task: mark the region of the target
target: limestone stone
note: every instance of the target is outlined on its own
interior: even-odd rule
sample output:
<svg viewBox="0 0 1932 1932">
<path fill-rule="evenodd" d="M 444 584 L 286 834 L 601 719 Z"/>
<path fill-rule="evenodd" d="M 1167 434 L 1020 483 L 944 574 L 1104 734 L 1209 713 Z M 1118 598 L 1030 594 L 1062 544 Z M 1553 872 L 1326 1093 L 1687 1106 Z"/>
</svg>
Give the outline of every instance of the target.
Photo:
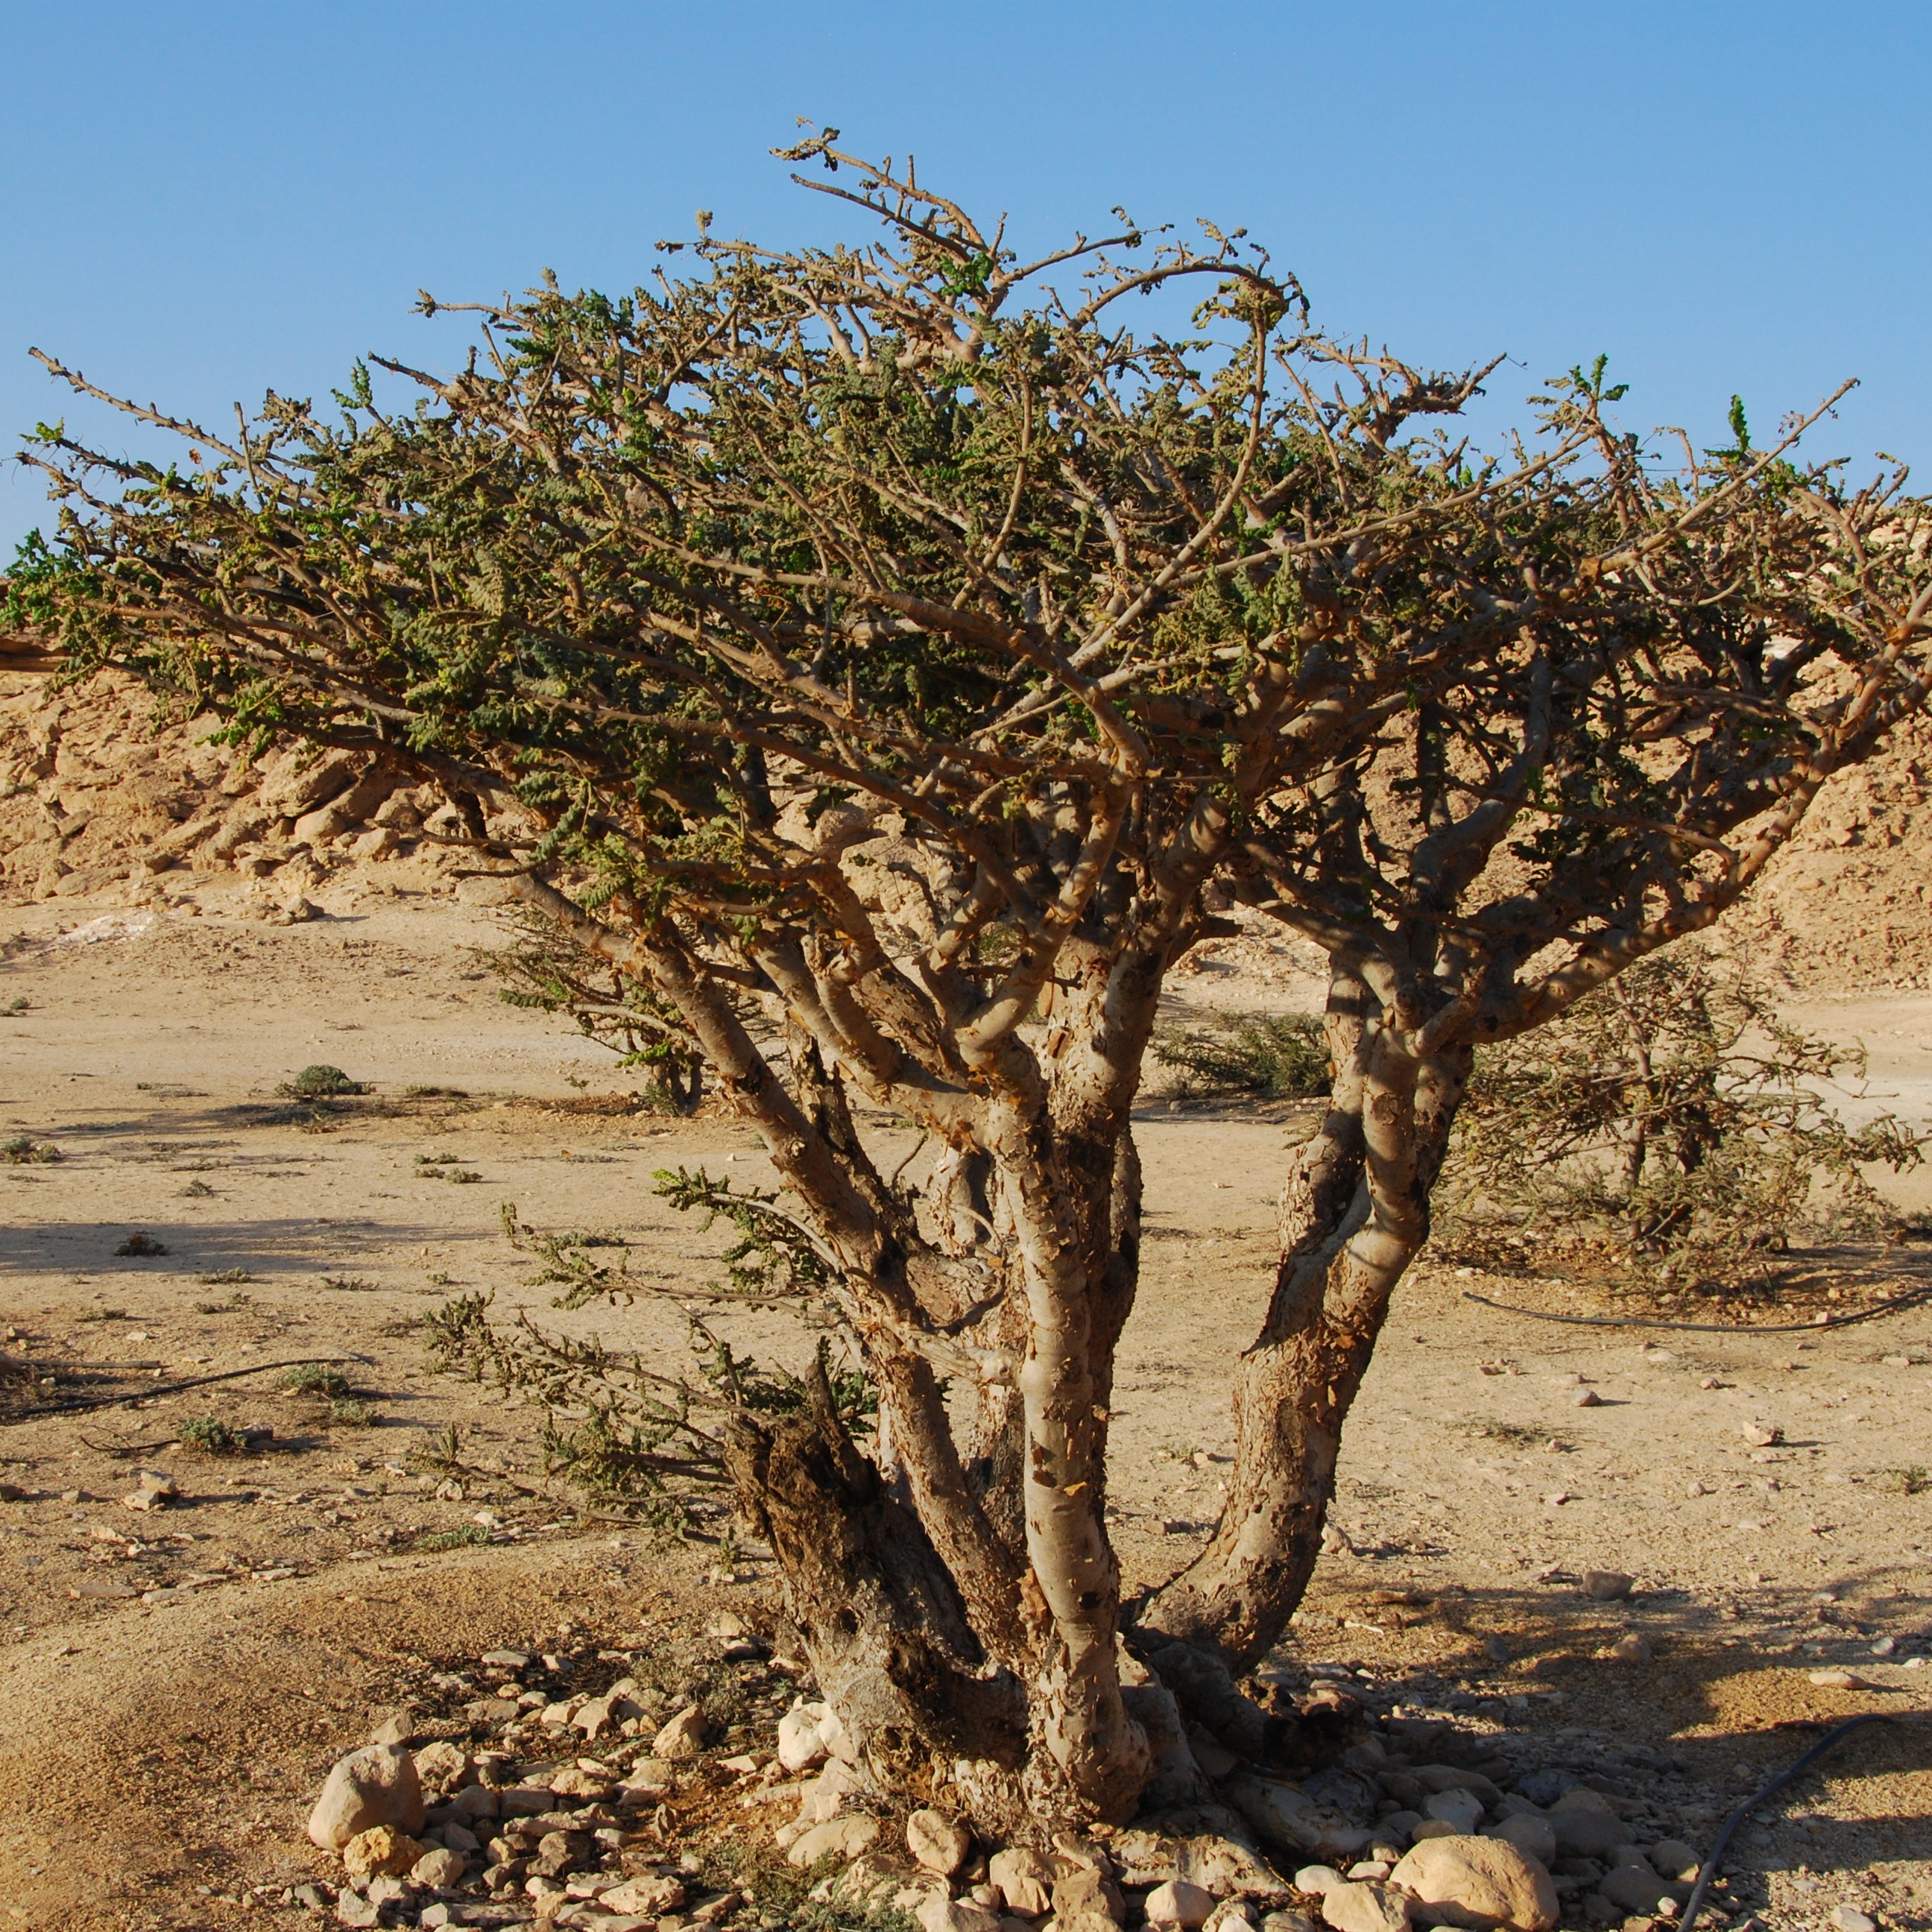
<svg viewBox="0 0 1932 1932">
<path fill-rule="evenodd" d="M 356 1834 L 341 1848 L 345 1868 L 352 1880 L 360 1882 L 381 1874 L 398 1875 L 407 1871 L 424 1856 L 428 1848 L 410 1835 L 390 1825 L 379 1825 Z"/>
<path fill-rule="evenodd" d="M 822 1702 L 808 1702 L 801 1699 L 781 1718 L 778 1729 L 777 1754 L 782 1768 L 788 1772 L 796 1773 L 810 1768 L 823 1762 L 829 1754 L 820 1730 L 827 1708 Z"/>
<path fill-rule="evenodd" d="M 672 1875 L 646 1875 L 632 1879 L 602 1894 L 597 1903 L 605 1911 L 652 1916 L 676 1911 L 684 1904 L 687 1891 L 681 1879 Z"/>
<path fill-rule="evenodd" d="M 1646 1863 L 1630 1858 L 1606 1874 L 1598 1882 L 1598 1889 L 1611 1900 L 1634 1914 L 1656 1914 L 1666 1900 L 1674 1906 L 1688 1898 L 1690 1886 L 1662 1878 Z"/>
<path fill-rule="evenodd" d="M 1143 1906 L 1149 1926 L 1178 1927 L 1191 1932 L 1204 1925 L 1216 1906 L 1214 1895 L 1202 1887 L 1179 1879 L 1165 1882 L 1148 1895 Z"/>
<path fill-rule="evenodd" d="M 1295 1786 L 1273 1780 L 1238 1777 L 1229 1780 L 1221 1787 L 1223 1797 L 1238 1811 L 1268 1849 L 1303 1856 L 1316 1853 L 1325 1832 L 1346 1822 L 1336 1814 L 1326 1810 Z"/>
<path fill-rule="evenodd" d="M 406 1751 L 392 1745 L 367 1745 L 345 1756 L 332 1767 L 308 1820 L 308 1833 L 312 1842 L 326 1850 L 340 1850 L 358 1834 L 381 1825 L 392 1825 L 412 1834 L 422 1828 L 424 1810 L 422 1786 L 413 1761 Z"/>
<path fill-rule="evenodd" d="M 1700 1856 L 1695 1848 L 1684 1841 L 1666 1838 L 1658 1840 L 1649 1850 L 1648 1858 L 1654 1868 L 1664 1876 L 1694 1881 L 1697 1874 Z"/>
<path fill-rule="evenodd" d="M 428 1850 L 409 1870 L 408 1876 L 414 1884 L 432 1888 L 448 1888 L 460 1885 L 467 1870 L 470 1862 L 461 1851 L 446 1846 L 436 1846 Z"/>
<path fill-rule="evenodd" d="M 693 1702 L 680 1709 L 661 1729 L 652 1742 L 652 1756 L 675 1761 L 696 1756 L 710 1725 L 701 1706 Z"/>
<path fill-rule="evenodd" d="M 868 1814 L 854 1813 L 838 1816 L 810 1826 L 793 1841 L 787 1852 L 788 1861 L 796 1868 L 808 1868 L 822 1857 L 830 1856 L 848 1860 L 867 1850 L 880 1835 L 880 1821 Z"/>
<path fill-rule="evenodd" d="M 1318 1864 L 1303 1867 L 1296 1871 L 1294 1879 L 1294 1887 L 1299 1892 L 1319 1896 L 1335 1886 L 1344 1882 L 1342 1874 L 1330 1866 Z"/>
<path fill-rule="evenodd" d="M 950 1879 L 965 1864 L 972 1847 L 972 1834 L 962 1824 L 940 1811 L 928 1808 L 914 1810 L 907 1820 L 906 1835 L 907 1847 L 920 1866 Z"/>
<path fill-rule="evenodd" d="M 923 1932 L 1000 1932 L 1001 1922 L 998 1914 L 968 1900 L 951 1901 L 942 1889 L 929 1893 L 916 1910 L 916 1922 Z"/>
<path fill-rule="evenodd" d="M 1101 1918 L 1118 1925 L 1124 1916 L 1124 1901 L 1118 1889 L 1103 1872 L 1084 1865 L 1066 1871 L 1056 1878 L 1052 1888 L 1052 1908 L 1056 1919 L 1064 1923 L 1079 1916 Z"/>
<path fill-rule="evenodd" d="M 1042 1916 L 1052 1909 L 1052 1888 L 1054 1874 L 1052 1864 L 1044 1854 L 1028 1848 L 1011 1848 L 994 1852 L 988 1861 L 988 1877 L 1010 1911 L 1028 1917 Z"/>
<path fill-rule="evenodd" d="M 1424 1816 L 1449 1822 L 1458 1834 L 1472 1834 L 1483 1816 L 1484 1804 L 1474 1792 L 1462 1790 L 1451 1790 L 1433 1792 L 1424 1801 Z"/>
<path fill-rule="evenodd" d="M 1415 1917 L 1435 1923 L 1480 1929 L 1484 1932 L 1548 1932 L 1558 1924 L 1558 1900 L 1553 1882 L 1544 1865 L 1507 1840 L 1466 1836 L 1426 1840 L 1412 1848 L 1391 1874 L 1390 1883 L 1402 1887 L 1416 1900 Z"/>
<path fill-rule="evenodd" d="M 1548 1820 L 1556 1834 L 1558 1856 L 1603 1859 L 1630 1840 L 1630 1829 L 1612 1813 L 1560 1802 L 1548 1813 Z"/>
<path fill-rule="evenodd" d="M 1330 1888 L 1323 1897 L 1322 1908 L 1323 1919 L 1337 1932 L 1406 1932 L 1412 1920 L 1408 1898 L 1383 1883 L 1343 1882 Z"/>
<path fill-rule="evenodd" d="M 461 1748 L 450 1742 L 436 1741 L 414 1753 L 412 1759 L 420 1783 L 426 1792 L 452 1792 L 462 1787 L 471 1768 L 469 1756 Z"/>
<path fill-rule="evenodd" d="M 1227 1837 L 1205 1834 L 1185 1840 L 1178 1850 L 1176 1876 L 1206 1889 L 1218 1898 L 1241 1896 L 1284 1902 L 1288 1890 L 1272 1868 L 1248 1846 Z"/>
<path fill-rule="evenodd" d="M 1486 1829 L 1482 1835 L 1514 1844 L 1518 1849 L 1547 1868 L 1558 1856 L 1556 1832 L 1546 1818 L 1525 1811 L 1504 1817 L 1500 1822 Z"/>
</svg>

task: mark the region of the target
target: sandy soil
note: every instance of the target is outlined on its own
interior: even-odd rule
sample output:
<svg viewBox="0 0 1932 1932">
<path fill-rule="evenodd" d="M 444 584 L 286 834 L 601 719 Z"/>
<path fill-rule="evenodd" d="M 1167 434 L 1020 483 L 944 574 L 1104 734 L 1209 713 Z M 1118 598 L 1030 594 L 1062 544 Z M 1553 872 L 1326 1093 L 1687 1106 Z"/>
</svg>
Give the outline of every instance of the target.
<svg viewBox="0 0 1932 1932">
<path fill-rule="evenodd" d="M 659 1550 L 636 1529 L 584 1520 L 538 1474 L 538 1415 L 432 1372 L 406 1322 L 450 1291 L 485 1288 L 560 1328 L 676 1352 L 686 1332 L 674 1301 L 560 1313 L 500 1232 L 500 1202 L 533 1226 L 616 1228 L 640 1286 L 688 1290 L 710 1277 L 721 1242 L 652 1196 L 654 1169 L 708 1163 L 750 1180 L 770 1172 L 744 1129 L 625 1111 L 605 1059 L 545 1018 L 500 1006 L 472 952 L 493 929 L 473 909 L 347 900 L 296 926 L 51 904 L 17 910 L 0 990 L 1 1134 L 58 1148 L 58 1162 L 0 1166 L 0 1348 L 31 1364 L 120 1364 L 116 1388 L 309 1357 L 342 1357 L 366 1418 L 280 1393 L 268 1372 L 142 1405 L 0 1426 L 0 1926 L 149 1928 L 261 1924 L 248 1890 L 321 1869 L 299 1823 L 326 1765 L 430 1672 L 494 1643 L 691 1624 L 721 1601 L 769 1620 L 776 1608 L 768 1566 L 750 1556 L 720 1583 L 713 1546 Z M 1932 1634 L 1932 1312 L 1809 1335 L 1662 1334 L 1546 1324 L 1466 1299 L 1574 1308 L 1551 1284 L 1430 1265 L 1407 1281 L 1348 1432 L 1335 1518 L 1342 1534 L 1280 1661 L 1349 1666 L 1394 1708 L 1460 1714 L 1588 1766 L 1676 1778 L 1676 1814 L 1695 1838 L 1828 1718 L 1872 1707 L 1920 1718 L 1860 1738 L 1823 1778 L 1790 1794 L 1740 1846 L 1738 1896 L 1780 1924 L 1804 1925 L 1850 1898 L 1902 1925 L 1932 1922 L 1932 1670 L 1910 1666 Z M 1201 1540 L 1232 1441 L 1226 1379 L 1264 1297 L 1288 1124 L 1258 1114 L 1157 1105 L 1139 1123 L 1150 1233 L 1139 1304 L 1126 1334 L 1115 1435 L 1115 1534 L 1132 1582 L 1158 1580 Z M 1877 1079 L 1915 1112 L 1932 1101 L 1932 997 L 1814 1002 L 1803 1018 L 1868 1040 Z M 374 1083 L 371 1099 L 319 1125 L 274 1090 L 316 1060 Z M 255 1454 L 217 1459 L 164 1445 L 191 1415 L 275 1432 Z M 412 1451 L 452 1423 L 479 1475 L 444 1496 Z M 172 1474 L 181 1504 L 144 1515 L 123 1502 L 142 1467 Z M 1628 1602 L 1593 1602 L 1578 1584 L 1586 1568 L 1631 1572 Z M 1631 1630 L 1650 1640 L 1654 1661 L 1623 1664 L 1597 1654 Z M 793 1339 L 742 1320 L 730 1331 L 746 1346 L 796 1348 Z M 1849 1664 L 1872 1688 L 1815 1686 L 1814 1669 Z M 476 1182 L 424 1179 L 426 1154 Z M 116 1256 L 136 1231 L 167 1252 Z"/>
</svg>

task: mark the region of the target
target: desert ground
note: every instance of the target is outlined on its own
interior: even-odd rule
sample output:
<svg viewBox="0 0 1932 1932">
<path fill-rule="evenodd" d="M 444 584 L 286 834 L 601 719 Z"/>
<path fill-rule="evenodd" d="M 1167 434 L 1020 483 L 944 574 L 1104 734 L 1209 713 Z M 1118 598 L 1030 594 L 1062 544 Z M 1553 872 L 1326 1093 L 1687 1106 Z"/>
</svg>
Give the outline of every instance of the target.
<svg viewBox="0 0 1932 1932">
<path fill-rule="evenodd" d="M 328 1765 L 397 1709 L 458 1722 L 490 1648 L 519 1646 L 604 1675 L 656 1655 L 679 1691 L 730 1681 L 734 1754 L 769 1759 L 771 1725 L 798 1686 L 770 1660 L 722 1664 L 733 1626 L 783 1641 L 776 1583 L 754 1547 L 679 1544 L 583 1512 L 542 1476 L 538 1412 L 434 1370 L 410 1320 L 450 1294 L 482 1289 L 558 1329 L 674 1354 L 687 1346 L 676 1296 L 711 1280 L 722 1242 L 652 1196 L 652 1173 L 681 1164 L 769 1175 L 753 1137 L 729 1121 L 637 1112 L 604 1057 L 546 1017 L 501 1005 L 475 953 L 497 936 L 494 914 L 442 898 L 355 898 L 291 926 L 109 902 L 16 908 L 0 993 L 0 1127 L 61 1156 L 6 1166 L 0 1322 L 14 1360 L 112 1393 L 244 1368 L 257 1373 L 92 1412 L 7 1420 L 0 1552 L 0 1910 L 29 1928 L 226 1927 L 305 1915 L 293 1888 L 332 1875 L 302 1825 Z M 1347 1436 L 1331 1550 L 1274 1670 L 1283 1682 L 1346 1672 L 1372 1709 L 1466 1728 L 1490 1754 L 1588 1772 L 1692 1843 L 1831 1719 L 1864 1709 L 1924 1713 L 1932 1679 L 1932 1310 L 1808 1334 L 1689 1334 L 1547 1324 L 1466 1298 L 1576 1310 L 1556 1284 L 1431 1265 L 1407 1280 Z M 1268 1282 L 1275 1199 L 1293 1124 L 1262 1110 L 1151 1101 L 1139 1124 L 1151 1238 L 1115 1427 L 1114 1534 L 1132 1582 L 1157 1580 L 1204 1534 L 1231 1442 L 1225 1371 L 1250 1336 Z M 1868 1730 L 1745 1830 L 1726 1907 L 1781 1927 L 1825 1924 L 1843 1906 L 1898 1927 L 1932 1923 L 1932 1734 L 1923 1720 Z M 506 1201 L 530 1227 L 614 1229 L 640 1295 L 629 1307 L 559 1311 L 500 1226 Z M 1808 1021 L 1865 1038 L 1880 1082 L 1916 1104 L 1932 1085 L 1932 998 L 1896 994 L 1804 1004 Z M 275 1090 L 312 1062 L 336 1064 L 373 1091 L 320 1120 Z M 329 1358 L 353 1386 L 346 1403 L 282 1392 L 270 1364 Z M 190 1415 L 274 1432 L 242 1456 L 198 1454 L 174 1438 Z M 143 1469 L 171 1476 L 179 1493 L 164 1510 L 131 1508 Z M 425 1467 L 424 1446 L 454 1424 L 465 1474 Z M 1599 1602 L 1582 1587 L 1587 1570 L 1629 1574 L 1628 1598 Z M 725 1326 L 747 1348 L 799 1346 L 742 1318 Z M 137 1232 L 164 1253 L 117 1254 Z M 1917 1278 L 1901 1253 L 1888 1286 Z"/>
<path fill-rule="evenodd" d="M 728 1119 L 652 1113 L 604 1053 L 555 1018 L 503 1004 L 480 952 L 504 942 L 502 915 L 436 850 L 414 808 L 302 820 L 287 771 L 214 752 L 110 680 L 74 692 L 22 672 L 0 679 L 0 1928 L 192 1928 L 336 1922 L 341 1863 L 308 1843 L 303 1823 L 330 1765 L 376 1730 L 494 1750 L 493 1784 L 570 1768 L 553 1715 L 628 1678 L 642 1715 L 576 1762 L 592 1786 L 650 1749 L 656 1720 L 699 1700 L 712 1723 L 705 1750 L 667 1787 L 652 1828 L 694 1903 L 657 1922 L 786 1924 L 797 1905 L 753 1878 L 798 1796 L 771 1757 L 777 1716 L 809 1689 L 769 1563 L 717 1513 L 680 1541 L 584 1503 L 545 1473 L 540 1408 L 436 1369 L 419 1319 L 453 1295 L 484 1292 L 552 1330 L 675 1362 L 725 1240 L 655 1196 L 653 1174 L 682 1166 L 770 1180 L 755 1138 Z M 1732 1844 L 1715 1906 L 1734 1928 L 1932 1925 L 1932 1304 L 1864 1324 L 1814 1326 L 1924 1281 L 1932 1250 L 1903 1244 L 1840 1283 L 1714 1334 L 1535 1318 L 1642 1311 L 1523 1266 L 1499 1276 L 1428 1258 L 1406 1282 L 1347 1433 L 1330 1544 L 1306 1606 L 1256 1683 L 1276 1697 L 1345 1683 L 1395 1747 L 1535 1792 L 1585 1781 L 1642 1841 L 1706 1845 L 1730 1810 L 1842 1717 L 1886 1713 L 1754 1816 Z M 1206 1535 L 1232 1444 L 1227 1378 L 1265 1299 L 1294 1110 L 1149 1095 L 1138 1118 L 1149 1235 L 1114 1421 L 1113 1531 L 1131 1588 L 1168 1574 Z M 1911 1120 L 1932 1113 L 1932 914 L 1925 904 L 1919 748 L 1835 788 L 1737 932 L 1782 979 L 1792 1018 L 1871 1049 L 1873 1088 Z M 1312 1006 L 1311 960 L 1259 930 L 1204 948 L 1175 982 L 1176 1008 Z M 505 1238 L 504 1203 L 525 1228 L 615 1236 L 631 1300 L 559 1310 L 531 1252 Z M 794 1360 L 808 1343 L 773 1317 L 712 1316 L 736 1348 Z M 1592 1871 L 1557 1868 L 1565 1927 L 1614 1922 Z M 311 1064 L 338 1066 L 367 1093 L 316 1106 L 280 1090 Z M 451 1923 L 515 1923 L 528 1903 L 440 1906 Z M 606 1868 L 641 1856 L 634 1820 L 608 1814 Z M 892 1122 L 871 1121 L 881 1148 L 928 1160 Z M 215 1454 L 191 1439 L 218 1424 L 246 1445 Z M 1912 1176 L 1894 1191 L 1922 1209 L 1932 1186 Z M 36 1412 L 94 1392 L 99 1408 Z"/>
</svg>

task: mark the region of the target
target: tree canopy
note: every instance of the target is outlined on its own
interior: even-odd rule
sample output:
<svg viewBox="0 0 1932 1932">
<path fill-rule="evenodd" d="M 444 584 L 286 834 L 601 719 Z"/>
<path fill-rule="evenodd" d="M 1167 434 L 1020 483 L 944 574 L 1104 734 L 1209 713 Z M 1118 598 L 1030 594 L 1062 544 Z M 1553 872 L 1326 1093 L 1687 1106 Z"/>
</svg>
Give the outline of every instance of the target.
<svg viewBox="0 0 1932 1932">
<path fill-rule="evenodd" d="M 1286 1178 L 1281 1270 L 1236 1390 L 1240 1462 L 1220 1532 L 1190 1570 L 1130 1610 L 1129 1635 L 1174 1686 L 1198 1682 L 1180 1652 L 1245 1665 L 1278 1636 L 1311 1568 L 1339 1430 L 1396 1280 L 1428 1232 L 1428 1193 L 1476 1044 L 1532 1028 L 1675 937 L 1710 925 L 1764 868 L 1827 777 L 1924 699 L 1932 580 L 1902 473 L 1862 488 L 1795 460 L 1796 422 L 1770 447 L 1656 450 L 1616 425 L 1602 360 L 1546 385 L 1522 436 L 1486 455 L 1457 435 L 1456 416 L 1497 367 L 1438 374 L 1313 329 L 1300 289 L 1238 230 L 1186 242 L 1131 222 L 1030 262 L 914 173 L 844 152 L 829 131 L 787 152 L 815 188 L 879 225 L 866 243 L 777 250 L 704 232 L 623 298 L 542 286 L 476 310 L 477 349 L 452 376 L 374 359 L 418 394 L 404 409 L 361 367 L 332 414 L 274 395 L 230 437 L 122 403 L 190 444 L 187 469 L 111 458 L 50 427 L 28 452 L 63 500 L 59 544 L 25 558 L 11 604 L 76 654 L 178 682 L 249 733 L 374 750 L 416 764 L 463 807 L 475 857 L 676 1024 L 766 1140 L 880 1402 L 876 1457 L 858 1457 L 834 1401 L 782 1424 L 745 1411 L 724 1432 L 740 1493 L 778 1552 L 824 1684 L 877 1756 L 942 1743 L 981 1816 L 1126 1815 L 1160 1752 L 1159 1713 L 1120 1681 L 1120 1586 L 1102 1515 L 1114 1353 L 1134 1294 L 1140 1196 L 1130 1116 L 1166 971 L 1216 924 L 1202 891 L 1210 878 L 1322 946 L 1331 961 L 1330 1112 Z M 854 1094 L 924 1128 L 946 1151 L 923 1195 L 884 1172 L 853 1119 Z M 1133 332 L 1134 301 L 1192 292 L 1188 327 Z M 747 1022 L 760 1009 L 788 1042 L 783 1076 Z"/>
</svg>

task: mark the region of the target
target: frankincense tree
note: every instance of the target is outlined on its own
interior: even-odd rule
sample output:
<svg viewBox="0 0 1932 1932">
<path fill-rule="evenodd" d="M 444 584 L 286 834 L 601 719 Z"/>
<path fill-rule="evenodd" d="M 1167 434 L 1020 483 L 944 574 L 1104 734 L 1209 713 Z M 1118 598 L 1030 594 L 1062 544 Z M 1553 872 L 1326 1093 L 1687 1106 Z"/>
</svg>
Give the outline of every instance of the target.
<svg viewBox="0 0 1932 1932">
<path fill-rule="evenodd" d="M 671 1018 L 772 1152 L 793 1261 L 772 1278 L 834 1308 L 878 1402 L 869 1455 L 824 1377 L 791 1407 L 710 1396 L 709 1439 L 777 1562 L 824 1689 L 876 1772 L 939 1779 L 990 1830 L 1126 1816 L 1184 1755 L 1167 1691 L 1241 1728 L 1228 1683 L 1278 1638 L 1313 1566 L 1340 1432 L 1396 1282 L 1427 1234 L 1429 1193 L 1477 1043 L 1524 1033 L 1678 934 L 1709 926 L 1763 868 L 1824 781 L 1924 698 L 1931 580 L 1900 476 L 1863 490 L 1748 443 L 1666 462 L 1610 423 L 1600 364 L 1548 386 L 1531 433 L 1492 459 L 1453 433 L 1486 370 L 1437 375 L 1312 332 L 1298 287 L 1238 230 L 1189 243 L 1119 226 L 1030 262 L 905 167 L 843 154 L 828 133 L 789 152 L 818 187 L 879 226 L 869 242 L 784 250 L 710 234 L 622 300 L 544 286 L 481 309 L 470 365 L 446 378 L 382 363 L 421 398 L 394 410 L 361 369 L 334 416 L 277 397 L 232 437 L 134 409 L 192 442 L 189 471 L 114 460 L 50 429 L 30 451 L 64 500 L 60 542 L 16 578 L 14 603 L 78 653 L 188 683 L 236 729 L 376 748 L 436 778 L 463 810 L 477 864 L 516 878 L 531 910 L 616 976 L 613 1004 Z M 1131 1112 L 1166 972 L 1216 923 L 1202 904 L 1210 879 L 1318 943 L 1331 962 L 1328 1112 L 1285 1179 L 1279 1276 L 1236 1382 L 1238 1465 L 1219 1531 L 1182 1574 L 1126 1604 L 1104 1515 L 1115 1356 L 1136 1290 L 1141 1190 Z M 855 1120 L 854 1100 L 918 1126 L 944 1151 L 922 1193 L 888 1170 Z M 1132 332 L 1130 298 L 1193 290 L 1185 328 Z M 488 804 L 508 791 L 542 830 L 520 837 Z"/>
</svg>

